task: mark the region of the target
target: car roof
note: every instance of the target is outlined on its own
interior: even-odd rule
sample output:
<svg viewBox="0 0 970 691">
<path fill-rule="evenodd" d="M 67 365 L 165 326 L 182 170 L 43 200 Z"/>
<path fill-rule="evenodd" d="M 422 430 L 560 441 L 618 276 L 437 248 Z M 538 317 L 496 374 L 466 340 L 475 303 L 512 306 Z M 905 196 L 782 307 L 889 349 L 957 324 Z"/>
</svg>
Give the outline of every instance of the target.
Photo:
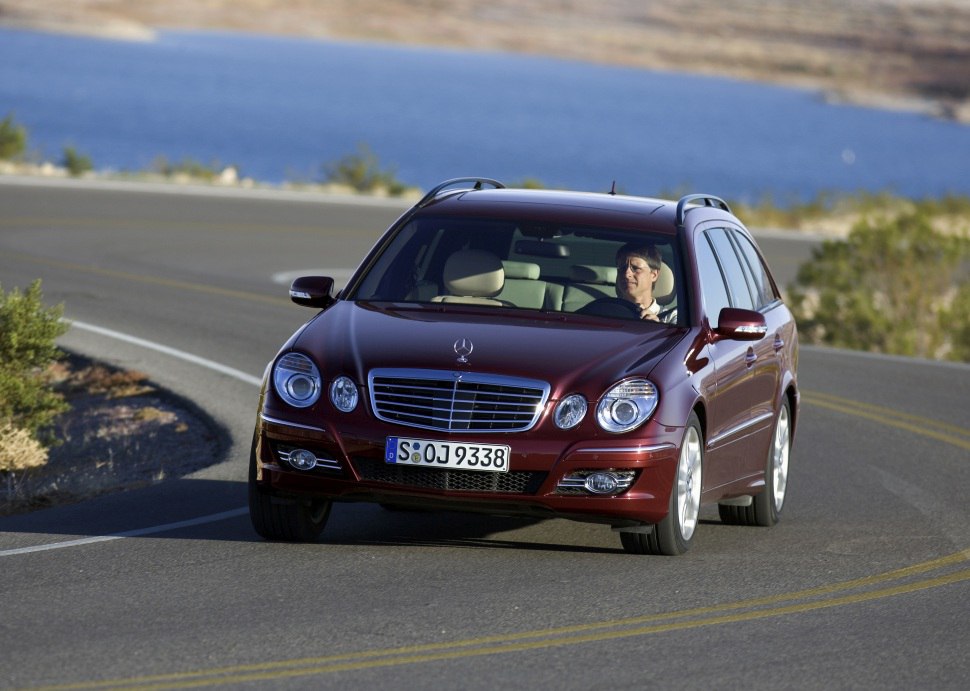
<svg viewBox="0 0 970 691">
<path fill-rule="evenodd" d="M 421 214 L 525 220 L 577 224 L 601 225 L 609 227 L 640 228 L 656 232 L 676 233 L 678 205 L 686 211 L 706 211 L 705 218 L 711 216 L 725 220 L 737 221 L 729 211 L 710 206 L 688 206 L 682 202 L 695 203 L 694 196 L 682 198 L 681 202 L 644 197 L 605 193 L 507 188 L 453 189 L 427 195 L 413 210 Z M 706 204 L 712 199 L 723 202 L 707 195 L 695 195 Z"/>
</svg>

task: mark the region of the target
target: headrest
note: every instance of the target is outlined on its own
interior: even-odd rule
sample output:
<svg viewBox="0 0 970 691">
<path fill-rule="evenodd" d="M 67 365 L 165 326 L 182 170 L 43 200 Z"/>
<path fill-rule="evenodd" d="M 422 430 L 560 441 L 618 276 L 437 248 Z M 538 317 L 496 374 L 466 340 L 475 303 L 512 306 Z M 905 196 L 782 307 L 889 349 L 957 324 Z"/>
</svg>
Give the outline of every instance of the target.
<svg viewBox="0 0 970 691">
<path fill-rule="evenodd" d="M 505 272 L 506 279 L 518 279 L 535 280 L 539 279 L 541 270 L 539 265 L 535 263 L 507 260 L 502 260 L 502 264 Z"/>
<path fill-rule="evenodd" d="M 658 278 L 654 286 L 653 291 L 654 298 L 663 303 L 674 294 L 675 288 L 673 272 L 667 264 L 662 262 Z"/>
<path fill-rule="evenodd" d="M 572 281 L 584 283 L 594 283 L 614 285 L 616 283 L 617 271 L 616 267 L 608 266 L 584 265 L 573 265 L 571 268 L 571 273 L 570 277 Z"/>
<path fill-rule="evenodd" d="M 473 297 L 494 297 L 504 288 L 505 275 L 501 260 L 491 252 L 470 249 L 457 251 L 446 260 L 443 270 L 443 279 L 446 290 L 453 295 Z"/>
</svg>

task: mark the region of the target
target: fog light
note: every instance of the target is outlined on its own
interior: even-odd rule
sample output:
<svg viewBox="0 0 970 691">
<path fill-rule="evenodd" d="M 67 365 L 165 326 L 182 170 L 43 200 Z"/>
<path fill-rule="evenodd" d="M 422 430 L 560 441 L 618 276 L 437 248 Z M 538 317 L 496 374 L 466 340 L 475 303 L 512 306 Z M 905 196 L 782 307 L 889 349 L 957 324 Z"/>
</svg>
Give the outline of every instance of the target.
<svg viewBox="0 0 970 691">
<path fill-rule="evenodd" d="M 611 494 L 616 492 L 620 486 L 619 479 L 616 475 L 610 472 L 594 472 L 586 477 L 584 485 L 589 492 L 597 494 Z"/>
<path fill-rule="evenodd" d="M 557 493 L 575 495 L 580 494 L 611 495 L 615 496 L 623 493 L 631 487 L 637 475 L 637 471 L 632 470 L 604 469 L 602 470 L 583 470 L 575 471 L 563 477 L 557 485 Z"/>
<path fill-rule="evenodd" d="M 317 465 L 317 457 L 310 451 L 303 449 L 294 449 L 288 456 L 287 461 L 290 465 L 298 470 L 311 470 Z"/>
</svg>

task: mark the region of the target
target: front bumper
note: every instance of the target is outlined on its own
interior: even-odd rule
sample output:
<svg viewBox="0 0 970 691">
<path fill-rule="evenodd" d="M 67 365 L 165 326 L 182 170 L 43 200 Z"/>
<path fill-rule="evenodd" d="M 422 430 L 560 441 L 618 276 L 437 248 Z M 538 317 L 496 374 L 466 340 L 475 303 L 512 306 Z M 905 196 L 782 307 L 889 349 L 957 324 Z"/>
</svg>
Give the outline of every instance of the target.
<svg viewBox="0 0 970 691">
<path fill-rule="evenodd" d="M 497 515 L 566 518 L 623 527 L 653 524 L 666 517 L 683 430 L 649 422 L 635 435 L 590 439 L 552 439 L 537 432 L 502 435 L 461 435 L 461 441 L 510 444 L 509 472 L 504 473 L 393 465 L 384 462 L 386 436 L 401 435 L 401 428 L 378 423 L 362 426 L 342 423 L 339 430 L 326 422 L 319 426 L 268 411 L 260 415 L 255 442 L 255 483 L 275 494 L 311 496 L 338 501 L 364 501 L 415 507 L 481 512 Z M 634 471 L 633 484 L 618 494 L 598 495 L 576 488 L 575 476 L 598 470 Z M 321 462 L 310 471 L 297 470 L 284 460 L 295 449 L 309 449 Z M 457 438 L 442 433 L 443 440 Z"/>
</svg>

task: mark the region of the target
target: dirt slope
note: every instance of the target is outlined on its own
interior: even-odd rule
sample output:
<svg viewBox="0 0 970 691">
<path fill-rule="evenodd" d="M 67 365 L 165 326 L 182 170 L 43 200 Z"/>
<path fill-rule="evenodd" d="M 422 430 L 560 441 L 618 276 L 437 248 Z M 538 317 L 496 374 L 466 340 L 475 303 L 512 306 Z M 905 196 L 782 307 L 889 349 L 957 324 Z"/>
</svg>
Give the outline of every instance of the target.
<svg viewBox="0 0 970 691">
<path fill-rule="evenodd" d="M 823 89 L 833 97 L 881 106 L 923 110 L 970 123 L 970 0 L 681 0 L 677 1 L 617 0 L 606 3 L 573 0 L 330 0 L 321 3 L 312 0 L 0 0 L 0 24 L 142 39 L 150 38 L 153 28 L 235 30 L 317 38 L 356 39 L 542 54 L 614 64 L 715 74 Z"/>
</svg>

